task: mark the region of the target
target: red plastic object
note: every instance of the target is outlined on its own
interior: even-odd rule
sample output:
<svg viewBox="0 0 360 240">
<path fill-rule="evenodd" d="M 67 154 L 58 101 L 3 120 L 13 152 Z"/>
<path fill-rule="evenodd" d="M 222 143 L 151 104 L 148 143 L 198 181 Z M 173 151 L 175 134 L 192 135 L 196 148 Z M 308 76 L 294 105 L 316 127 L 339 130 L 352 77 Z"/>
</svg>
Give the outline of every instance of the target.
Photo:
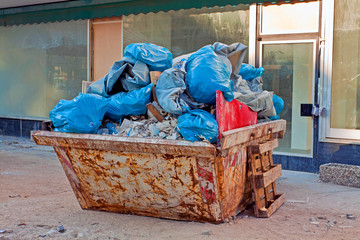
<svg viewBox="0 0 360 240">
<path fill-rule="evenodd" d="M 221 139 L 221 133 L 230 130 L 251 125 L 256 124 L 257 122 L 257 112 L 252 111 L 249 107 L 242 103 L 234 99 L 233 101 L 229 102 L 226 101 L 222 92 L 218 90 L 216 92 L 216 119 L 218 124 L 219 130 L 219 134 L 218 139 L 219 143 Z"/>
</svg>

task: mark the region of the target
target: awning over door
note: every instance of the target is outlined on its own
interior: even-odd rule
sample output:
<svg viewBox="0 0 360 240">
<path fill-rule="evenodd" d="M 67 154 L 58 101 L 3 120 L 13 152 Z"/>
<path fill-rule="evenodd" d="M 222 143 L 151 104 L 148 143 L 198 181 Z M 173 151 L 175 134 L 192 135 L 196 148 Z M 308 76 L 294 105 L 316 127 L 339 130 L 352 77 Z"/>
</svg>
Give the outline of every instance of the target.
<svg viewBox="0 0 360 240">
<path fill-rule="evenodd" d="M 196 8 L 220 6 L 219 7 L 228 5 L 235 6 L 240 4 L 263 3 L 268 2 L 275 3 L 279 1 L 259 0 L 76 0 L 72 1 L 59 2 L 27 6 L 22 6 L 0 9 L 0 26 L 27 24 L 46 22 L 65 21 L 83 19 L 89 19 L 134 14 L 164 11 Z"/>
</svg>

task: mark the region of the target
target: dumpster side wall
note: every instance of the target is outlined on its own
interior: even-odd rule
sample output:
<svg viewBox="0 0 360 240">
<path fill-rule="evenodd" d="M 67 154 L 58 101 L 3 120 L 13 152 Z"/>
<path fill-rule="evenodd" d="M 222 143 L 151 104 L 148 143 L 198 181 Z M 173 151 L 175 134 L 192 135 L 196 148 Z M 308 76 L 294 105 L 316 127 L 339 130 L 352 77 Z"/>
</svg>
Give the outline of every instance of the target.
<svg viewBox="0 0 360 240">
<path fill-rule="evenodd" d="M 199 159 L 193 156 L 147 153 L 133 153 L 118 151 L 111 151 L 65 147 L 56 147 L 60 159 L 82 208 L 89 209 L 168 218 L 183 220 L 192 220 L 208 222 L 217 222 L 221 220 L 219 205 L 216 199 L 215 188 L 216 183 L 213 171 L 213 159 L 205 158 Z"/>
</svg>

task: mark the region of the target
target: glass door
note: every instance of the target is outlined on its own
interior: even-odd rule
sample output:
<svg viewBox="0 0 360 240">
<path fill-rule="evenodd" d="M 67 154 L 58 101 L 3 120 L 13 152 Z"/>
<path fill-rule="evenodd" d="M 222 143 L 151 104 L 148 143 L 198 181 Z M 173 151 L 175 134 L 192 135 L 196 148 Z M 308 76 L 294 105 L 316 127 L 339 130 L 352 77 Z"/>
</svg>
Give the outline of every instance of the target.
<svg viewBox="0 0 360 240">
<path fill-rule="evenodd" d="M 312 114 L 312 106 L 317 105 L 317 95 L 315 86 L 317 86 L 316 70 L 320 36 L 321 1 L 315 1 L 274 4 L 265 4 L 256 6 L 256 24 L 254 25 L 256 29 L 256 45 L 255 49 L 256 59 L 255 63 L 258 67 L 262 66 L 265 70 L 262 80 L 264 90 L 272 91 L 284 100 L 284 109 L 279 118 L 287 120 L 287 128 L 283 139 L 279 141 L 279 146 L 276 150 L 277 154 L 296 156 L 313 157 L 313 146 L 314 126 Z M 308 116 L 301 116 L 301 104 L 307 104 L 310 110 Z"/>
<path fill-rule="evenodd" d="M 265 42 L 260 42 L 260 64 L 265 70 L 263 77 L 263 88 L 273 92 L 284 100 L 284 109 L 280 116 L 287 121 L 287 128 L 283 139 L 280 140 L 279 145 L 278 152 L 289 153 L 297 155 L 312 155 L 313 123 L 312 118 L 300 116 L 300 106 L 304 103 L 309 103 L 313 104 L 313 95 L 315 71 L 315 63 L 316 59 L 315 54 L 316 40 L 304 40 L 302 41 L 285 41 L 277 42 L 273 41 Z"/>
</svg>

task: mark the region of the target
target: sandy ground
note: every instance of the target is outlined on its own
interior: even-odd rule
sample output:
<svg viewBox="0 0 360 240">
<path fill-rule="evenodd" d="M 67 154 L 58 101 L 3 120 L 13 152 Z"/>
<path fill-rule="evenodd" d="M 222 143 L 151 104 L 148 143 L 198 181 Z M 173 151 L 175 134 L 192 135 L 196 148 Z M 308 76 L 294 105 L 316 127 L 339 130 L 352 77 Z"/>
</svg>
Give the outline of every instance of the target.
<svg viewBox="0 0 360 240">
<path fill-rule="evenodd" d="M 0 136 L 0 240 L 7 239 L 175 239 L 322 239 L 360 239 L 360 189 L 319 182 L 316 174 L 288 171 L 283 171 L 283 175 L 277 182 L 277 191 L 286 193 L 286 202 L 273 216 L 267 219 L 255 219 L 251 210 L 239 215 L 230 223 L 216 224 L 179 221 L 87 210 L 81 209 L 74 195 L 58 160 L 51 147 L 39 146 L 25 139 Z M 59 225 L 64 225 L 65 232 L 61 233 L 56 230 Z M 348 219 L 345 214 L 352 214 L 356 219 Z"/>
</svg>

